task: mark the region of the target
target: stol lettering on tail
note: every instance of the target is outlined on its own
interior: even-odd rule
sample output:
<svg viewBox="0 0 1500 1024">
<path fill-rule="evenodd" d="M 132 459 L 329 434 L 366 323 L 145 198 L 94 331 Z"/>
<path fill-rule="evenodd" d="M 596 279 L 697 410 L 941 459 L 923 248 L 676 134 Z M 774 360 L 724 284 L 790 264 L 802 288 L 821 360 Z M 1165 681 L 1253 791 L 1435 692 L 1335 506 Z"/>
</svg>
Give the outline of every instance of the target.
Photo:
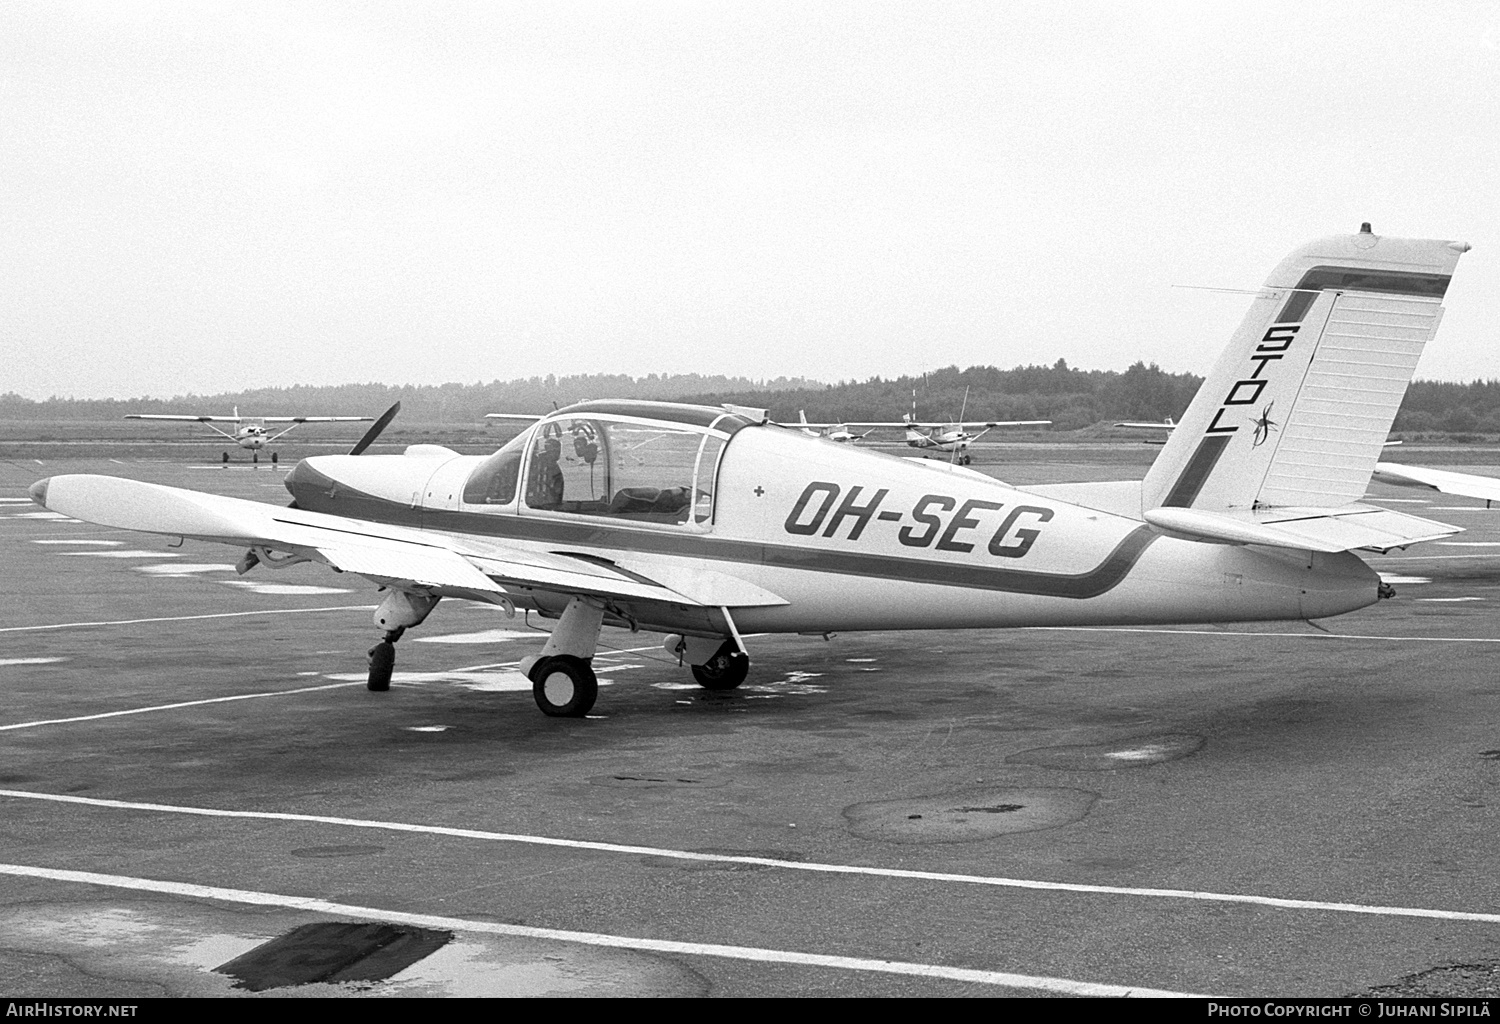
<svg viewBox="0 0 1500 1024">
<path fill-rule="evenodd" d="M 384 593 L 374 621 L 383 635 L 370 654 L 369 689 L 389 687 L 396 641 L 447 597 L 533 610 L 557 623 L 540 651 L 523 662 L 540 709 L 550 716 L 581 716 L 594 704 L 598 686 L 591 664 L 604 624 L 667 634 L 665 644 L 708 689 L 732 689 L 748 675 L 747 634 L 1314 619 L 1376 603 L 1386 588 L 1356 552 L 1386 550 L 1459 532 L 1454 527 L 1360 503 L 1420 352 L 1439 324 L 1441 302 L 1464 243 L 1377 237 L 1367 230 L 1304 245 L 1279 264 L 1143 481 L 1016 488 L 947 462 L 902 459 L 814 438 L 752 410 L 627 401 L 585 402 L 547 414 L 491 456 L 464 456 L 435 445 L 412 445 L 401 455 L 321 456 L 302 460 L 284 480 L 295 501 L 287 508 L 105 476 L 63 475 L 36 482 L 30 493 L 45 508 L 97 524 L 239 546 L 241 572 L 311 561 L 372 580 Z M 388 416 L 355 449 L 361 452 Z"/>
</svg>

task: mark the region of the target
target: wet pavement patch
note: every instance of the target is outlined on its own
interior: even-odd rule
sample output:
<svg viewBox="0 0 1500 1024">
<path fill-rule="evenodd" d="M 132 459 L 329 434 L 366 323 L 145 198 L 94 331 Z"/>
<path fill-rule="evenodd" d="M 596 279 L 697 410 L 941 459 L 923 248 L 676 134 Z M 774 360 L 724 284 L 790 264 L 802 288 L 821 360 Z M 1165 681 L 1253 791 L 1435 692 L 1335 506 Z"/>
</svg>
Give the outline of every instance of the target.
<svg viewBox="0 0 1500 1024">
<path fill-rule="evenodd" d="M 1059 746 L 1036 748 L 1008 756 L 1005 762 L 1069 770 L 1097 771 L 1152 765 L 1188 756 L 1200 749 L 1204 742 L 1203 737 L 1189 734 L 1164 734 L 1136 737 L 1100 744 Z"/>
<path fill-rule="evenodd" d="M 214 969 L 236 979 L 235 987 L 255 991 L 317 983 L 364 982 L 384 980 L 418 962 L 447 944 L 454 937 L 452 932 L 376 923 L 322 922 L 300 926 Z"/>
<path fill-rule="evenodd" d="M 1055 828 L 1073 823 L 1085 817 L 1098 795 L 1090 791 L 1067 788 L 1032 788 L 1024 789 L 976 789 L 901 800 L 858 803 L 843 810 L 850 832 L 861 838 L 901 843 L 952 843 L 989 839 L 1009 834 Z"/>
<path fill-rule="evenodd" d="M 366 856 L 380 853 L 384 851 L 384 846 L 368 845 L 328 845 L 294 849 L 290 851 L 292 856 L 307 858 L 334 858 L 356 856 Z"/>
<path fill-rule="evenodd" d="M 592 777 L 588 780 L 591 784 L 618 788 L 717 788 L 726 784 L 724 780 L 706 779 L 681 776 L 671 773 L 620 773 Z"/>
</svg>

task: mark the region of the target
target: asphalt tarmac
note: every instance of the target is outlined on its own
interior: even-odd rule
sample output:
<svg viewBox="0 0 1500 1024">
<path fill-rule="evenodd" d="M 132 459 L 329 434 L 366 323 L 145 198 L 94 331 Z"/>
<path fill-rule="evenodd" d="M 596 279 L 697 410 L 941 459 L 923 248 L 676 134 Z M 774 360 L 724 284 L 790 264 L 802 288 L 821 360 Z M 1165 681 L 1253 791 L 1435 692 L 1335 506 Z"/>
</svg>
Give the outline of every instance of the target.
<svg viewBox="0 0 1500 1024">
<path fill-rule="evenodd" d="M 7 585 L 0 637 L 0 995 L 22 997 L 511 995 L 916 996 L 1178 993 L 1230 996 L 1500 994 L 1500 850 L 1493 840 L 1500 822 L 1500 514 L 1475 501 L 1377 486 L 1373 498 L 1469 532 L 1369 561 L 1395 583 L 1397 598 L 1337 620 L 1146 629 L 915 632 L 751 639 L 752 679 L 728 695 L 701 691 L 648 634 L 606 631 L 599 703 L 584 721 L 542 717 L 514 663 L 542 644 L 541 624 L 450 601 L 401 641 L 391 692 L 364 689 L 374 585 L 306 565 L 235 576 L 233 549 L 131 534 L 67 520 L 28 503 L 26 486 L 58 472 L 105 472 L 283 504 L 280 471 L 196 462 L 60 458 L 50 451 L 0 461 L 0 559 Z M 1116 453 L 1056 450 L 1011 463 L 995 448 L 975 463 L 1013 483 L 1141 475 L 1153 451 L 1123 444 Z M 1498 455 L 1465 468 L 1500 476 Z"/>
</svg>

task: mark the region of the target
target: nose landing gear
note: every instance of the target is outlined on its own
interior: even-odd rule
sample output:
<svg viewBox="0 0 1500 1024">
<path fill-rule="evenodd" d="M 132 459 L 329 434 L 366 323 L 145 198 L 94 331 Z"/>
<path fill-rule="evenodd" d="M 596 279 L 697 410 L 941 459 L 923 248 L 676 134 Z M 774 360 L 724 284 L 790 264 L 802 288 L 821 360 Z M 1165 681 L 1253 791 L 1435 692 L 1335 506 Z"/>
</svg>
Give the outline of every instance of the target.
<svg viewBox="0 0 1500 1024">
<path fill-rule="evenodd" d="M 383 639 L 368 651 L 369 671 L 367 686 L 368 690 L 376 692 L 389 691 L 395 660 L 395 643 L 405 631 L 405 626 L 385 632 Z"/>
<path fill-rule="evenodd" d="M 368 650 L 369 668 L 367 687 L 370 691 L 379 692 L 389 691 L 395 660 L 394 645 L 409 627 L 419 625 L 439 602 L 441 597 L 398 590 L 390 590 L 374 614 L 375 625 L 384 630 L 382 640 Z"/>
</svg>

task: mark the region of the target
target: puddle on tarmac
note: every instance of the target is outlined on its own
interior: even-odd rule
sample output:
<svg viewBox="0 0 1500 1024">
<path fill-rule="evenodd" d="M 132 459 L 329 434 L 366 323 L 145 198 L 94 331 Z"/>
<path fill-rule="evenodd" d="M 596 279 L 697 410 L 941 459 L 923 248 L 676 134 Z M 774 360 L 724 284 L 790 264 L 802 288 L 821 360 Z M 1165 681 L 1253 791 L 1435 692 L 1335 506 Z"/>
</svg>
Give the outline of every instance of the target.
<svg viewBox="0 0 1500 1024">
<path fill-rule="evenodd" d="M 1102 744 L 1070 745 L 1037 748 L 1010 755 L 1005 759 L 1006 763 L 1031 765 L 1068 770 L 1097 771 L 1146 766 L 1166 762 L 1191 755 L 1201 748 L 1204 742 L 1201 736 L 1190 734 L 1162 734 L 1133 737 Z"/>
<path fill-rule="evenodd" d="M 843 811 L 850 832 L 860 838 L 899 843 L 956 843 L 990 839 L 1009 834 L 1057 828 L 1085 818 L 1098 794 L 1072 788 L 979 789 L 899 800 L 853 804 Z"/>
</svg>

